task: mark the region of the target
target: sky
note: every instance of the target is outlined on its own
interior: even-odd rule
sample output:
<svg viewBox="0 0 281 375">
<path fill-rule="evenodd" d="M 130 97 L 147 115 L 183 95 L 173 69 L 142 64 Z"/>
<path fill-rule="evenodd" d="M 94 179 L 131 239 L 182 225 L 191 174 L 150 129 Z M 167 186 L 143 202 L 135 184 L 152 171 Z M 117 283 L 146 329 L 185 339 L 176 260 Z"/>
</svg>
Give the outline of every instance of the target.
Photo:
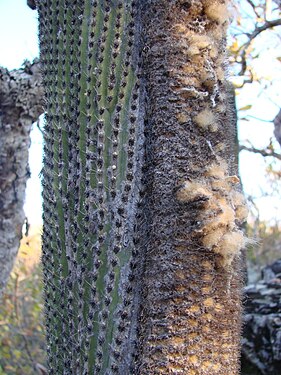
<svg viewBox="0 0 281 375">
<path fill-rule="evenodd" d="M 242 90 L 237 90 L 236 101 L 238 109 L 252 103 L 251 110 L 238 112 L 240 120 L 238 123 L 238 131 L 240 142 L 246 144 L 248 139 L 256 148 L 266 148 L 269 144 L 271 138 L 275 151 L 281 154 L 280 147 L 273 135 L 274 126 L 272 121 L 279 111 L 281 107 L 281 47 L 281 27 L 258 34 L 251 46 L 252 50 L 252 56 L 259 57 L 248 62 L 252 66 L 257 82 L 245 85 Z M 275 184 L 265 171 L 271 163 L 274 170 L 280 171 L 281 162 L 273 158 L 265 158 L 260 155 L 253 154 L 246 151 L 242 151 L 239 156 L 240 162 L 240 175 L 242 179 L 243 187 L 246 194 L 249 198 L 253 197 L 257 206 L 261 220 L 271 221 L 271 223 L 280 222 L 281 216 L 280 206 L 281 186 L 281 181 Z M 238 0 L 238 11 L 245 13 L 241 20 L 240 29 L 234 30 L 242 37 L 246 29 L 249 32 L 255 28 L 255 18 L 253 18 L 253 11 L 251 6 L 248 1 Z M 279 19 L 279 9 L 271 2 L 271 8 L 268 8 L 267 16 L 267 20 Z M 244 15 L 248 13 L 248 18 Z"/>
<path fill-rule="evenodd" d="M 240 111 L 240 117 L 246 116 L 247 120 L 239 121 L 238 128 L 239 138 L 244 141 L 249 139 L 255 147 L 266 147 L 273 134 L 273 123 L 257 120 L 255 118 L 269 121 L 273 119 L 281 106 L 280 90 L 281 72 L 281 64 L 276 58 L 280 49 L 280 38 L 279 42 L 279 50 L 276 46 L 276 39 L 266 39 L 261 35 L 257 44 L 262 51 L 259 51 L 260 57 L 255 64 L 256 71 L 260 76 L 267 75 L 274 78 L 275 84 L 267 83 L 268 87 L 265 95 L 258 84 L 249 84 L 239 91 L 237 97 L 237 109 L 253 102 L 252 108 L 244 114 Z M 19 68 L 25 59 L 32 60 L 39 55 L 37 31 L 37 12 L 27 7 L 26 0 L 0 0 L 0 65 L 12 69 Z M 269 162 L 261 156 L 242 151 L 240 155 L 240 174 L 246 196 L 254 197 L 259 211 L 260 219 L 273 221 L 281 219 L 280 200 L 281 189 L 272 198 L 271 194 L 272 189 L 264 172 Z M 42 166 L 42 135 L 35 124 L 31 134 L 32 142 L 29 161 L 31 170 L 31 177 L 28 182 L 26 196 L 25 210 L 31 224 L 37 225 L 42 223 L 41 214 L 42 216 L 41 189 L 39 176 Z M 281 162 L 275 163 L 275 169 L 280 169 Z M 275 142 L 277 151 L 281 153 L 279 146 Z M 265 51 L 265 45 L 270 49 Z"/>
<path fill-rule="evenodd" d="M 26 4 L 26 0 L 0 0 L 0 64 L 10 69 L 19 68 L 25 59 L 32 60 L 39 54 L 38 39 L 37 35 L 38 33 L 38 29 L 37 12 L 30 9 Z"/>
</svg>

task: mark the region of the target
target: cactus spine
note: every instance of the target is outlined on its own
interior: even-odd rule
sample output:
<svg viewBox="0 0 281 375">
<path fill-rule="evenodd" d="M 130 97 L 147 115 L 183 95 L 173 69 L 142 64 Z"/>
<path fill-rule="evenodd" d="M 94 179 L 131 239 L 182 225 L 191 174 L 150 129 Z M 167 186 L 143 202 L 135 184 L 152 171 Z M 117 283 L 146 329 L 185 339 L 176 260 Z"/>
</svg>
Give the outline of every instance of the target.
<svg viewBox="0 0 281 375">
<path fill-rule="evenodd" d="M 41 53 L 46 99 L 44 190 L 44 214 L 43 255 L 49 374 L 193 374 L 238 374 L 240 310 L 238 255 L 244 240 L 237 226 L 233 197 L 238 194 L 231 185 L 239 179 L 228 175 L 228 166 L 224 159 L 226 141 L 224 128 L 229 120 L 225 107 L 224 60 L 224 36 L 227 20 L 226 3 L 206 0 L 183 1 L 83 0 L 38 0 Z M 223 245 L 230 247 L 225 252 Z"/>
</svg>

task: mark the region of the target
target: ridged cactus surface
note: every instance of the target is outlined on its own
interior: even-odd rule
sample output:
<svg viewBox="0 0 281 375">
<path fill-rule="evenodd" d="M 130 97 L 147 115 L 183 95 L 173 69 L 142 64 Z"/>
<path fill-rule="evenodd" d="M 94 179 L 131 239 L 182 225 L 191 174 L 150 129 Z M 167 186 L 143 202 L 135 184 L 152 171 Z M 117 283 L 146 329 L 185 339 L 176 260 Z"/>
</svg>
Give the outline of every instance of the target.
<svg viewBox="0 0 281 375">
<path fill-rule="evenodd" d="M 43 256 L 45 287 L 48 354 L 50 374 L 94 374 L 117 373 L 122 361 L 130 362 L 134 346 L 135 331 L 129 330 L 128 321 L 132 320 L 134 265 L 135 251 L 133 244 L 136 206 L 139 194 L 143 131 L 139 111 L 140 84 L 138 74 L 138 55 L 135 44 L 138 18 L 135 3 L 131 1 L 54 1 L 39 1 L 41 56 L 46 97 L 46 113 L 44 163 L 44 211 Z"/>
<path fill-rule="evenodd" d="M 228 96 L 225 81 L 225 38 L 228 21 L 227 1 L 221 0 L 98 0 L 43 0 L 39 2 L 41 56 L 46 94 L 43 255 L 49 372 L 56 375 L 91 374 L 155 375 L 159 374 L 218 375 L 235 375 L 239 373 L 240 297 L 241 280 L 239 254 L 246 240 L 239 228 L 248 212 L 238 186 L 239 178 L 229 172 L 234 169 L 228 151 L 233 120 L 228 104 Z"/>
</svg>

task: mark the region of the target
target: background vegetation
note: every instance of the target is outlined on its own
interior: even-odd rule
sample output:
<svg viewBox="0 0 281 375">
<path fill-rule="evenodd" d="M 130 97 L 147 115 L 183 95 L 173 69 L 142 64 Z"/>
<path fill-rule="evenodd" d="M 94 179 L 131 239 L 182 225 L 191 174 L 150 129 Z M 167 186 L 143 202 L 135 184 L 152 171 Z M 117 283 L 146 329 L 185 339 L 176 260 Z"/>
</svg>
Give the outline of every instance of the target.
<svg viewBox="0 0 281 375">
<path fill-rule="evenodd" d="M 40 228 L 35 228 L 29 234 L 22 239 L 18 257 L 2 300 L 0 307 L 0 375 L 30 375 L 39 373 L 40 364 L 44 364 L 45 356 L 43 318 L 42 283 L 41 279 L 40 256 L 41 249 Z"/>
</svg>

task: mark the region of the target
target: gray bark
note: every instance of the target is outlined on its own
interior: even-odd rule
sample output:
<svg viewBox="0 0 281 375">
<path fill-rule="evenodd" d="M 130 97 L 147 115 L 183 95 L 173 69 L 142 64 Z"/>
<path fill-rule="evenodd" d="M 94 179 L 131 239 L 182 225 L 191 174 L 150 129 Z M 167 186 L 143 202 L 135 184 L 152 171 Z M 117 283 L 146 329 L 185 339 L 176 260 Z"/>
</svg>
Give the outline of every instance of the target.
<svg viewBox="0 0 281 375">
<path fill-rule="evenodd" d="M 39 63 L 36 61 L 32 64 L 26 61 L 22 69 L 10 71 L 4 68 L 0 67 L 0 213 L 0 262 L 1 266 L 0 279 L 0 297 L 5 286 L 18 251 L 25 215 L 23 209 L 26 183 L 30 174 L 28 164 L 28 151 L 30 144 L 30 134 L 32 123 L 38 119 L 39 115 L 43 113 L 43 91 L 41 83 Z"/>
</svg>

